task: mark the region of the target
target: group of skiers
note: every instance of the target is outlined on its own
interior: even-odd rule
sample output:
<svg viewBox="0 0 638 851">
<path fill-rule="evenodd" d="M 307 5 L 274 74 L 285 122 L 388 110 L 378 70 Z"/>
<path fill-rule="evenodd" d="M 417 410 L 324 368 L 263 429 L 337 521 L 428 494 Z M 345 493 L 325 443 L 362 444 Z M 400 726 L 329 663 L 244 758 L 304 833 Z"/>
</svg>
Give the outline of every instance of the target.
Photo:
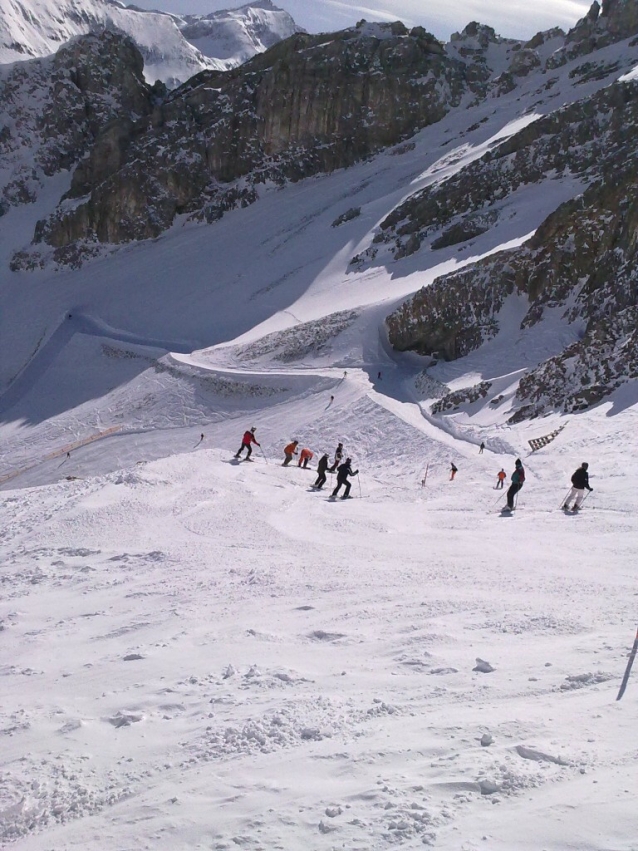
<svg viewBox="0 0 638 851">
<path fill-rule="evenodd" d="M 343 444 L 339 442 L 334 454 L 334 459 L 331 467 L 329 455 L 325 452 L 318 461 L 317 478 L 312 487 L 317 490 L 321 490 L 326 482 L 328 472 L 332 473 L 337 472 L 337 484 L 331 495 L 336 498 L 342 486 L 344 489 L 343 500 L 350 497 L 351 484 L 348 479 L 357 475 L 359 471 L 353 471 L 349 457 L 342 463 L 344 453 Z M 584 461 L 571 477 L 571 489 L 562 507 L 566 511 L 570 510 L 569 501 L 573 501 L 572 511 L 579 511 L 585 496 L 585 490 L 590 492 L 594 489 L 589 484 L 588 463 Z M 525 470 L 520 458 L 515 460 L 515 468 L 511 476 L 511 483 L 507 491 L 506 504 L 503 511 L 510 512 L 514 510 L 516 498 L 525 481 Z M 246 460 L 250 460 L 253 444 L 260 446 L 255 437 L 256 428 L 252 427 L 244 433 L 241 445 L 234 457 L 238 460 L 246 448 Z M 284 447 L 284 460 L 281 466 L 288 466 L 298 453 L 299 441 L 293 440 Z M 298 459 L 298 466 L 306 469 L 314 454 L 309 448 L 301 448 Z M 497 476 L 496 489 L 503 489 L 506 476 L 505 471 L 502 467 Z M 458 468 L 451 461 L 450 480 L 454 480 Z M 483 452 L 484 446 L 482 442 L 479 454 Z"/>
<path fill-rule="evenodd" d="M 317 470 L 318 476 L 313 485 L 314 489 L 321 490 L 327 479 L 326 472 L 332 473 L 337 472 L 337 484 L 332 493 L 331 497 L 336 497 L 343 486 L 345 491 L 341 499 L 346 499 L 350 497 L 351 484 L 347 478 L 358 475 L 358 470 L 353 471 L 351 465 L 351 459 L 347 458 L 342 462 L 344 452 L 343 444 L 339 442 L 334 454 L 334 460 L 331 467 L 329 455 L 325 452 L 319 460 Z M 295 456 L 298 455 L 298 466 L 306 470 L 314 454 L 309 448 L 302 448 L 298 454 L 299 440 L 293 440 L 284 447 L 284 460 L 281 466 L 288 466 Z M 240 459 L 245 449 L 246 451 L 245 461 L 251 460 L 252 445 L 260 446 L 255 436 L 256 428 L 252 427 L 244 433 L 240 447 L 233 458 Z"/>
</svg>

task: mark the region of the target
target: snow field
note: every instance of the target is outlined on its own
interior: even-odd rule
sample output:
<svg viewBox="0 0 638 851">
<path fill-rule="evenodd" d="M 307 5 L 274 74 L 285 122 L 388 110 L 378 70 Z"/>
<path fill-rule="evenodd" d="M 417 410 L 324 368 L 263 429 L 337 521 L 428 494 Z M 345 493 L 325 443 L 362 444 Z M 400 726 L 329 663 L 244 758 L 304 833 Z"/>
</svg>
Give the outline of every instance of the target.
<svg viewBox="0 0 638 851">
<path fill-rule="evenodd" d="M 322 387 L 262 411 L 257 426 L 270 462 L 231 463 L 244 426 L 242 419 L 206 426 L 204 444 L 194 451 L 94 476 L 115 443 L 136 443 L 136 435 L 122 435 L 78 450 L 75 469 L 83 479 L 2 493 L 2 578 L 3 706 L 0 716 L 4 757 L 0 835 L 18 848 L 250 848 L 417 847 L 456 848 L 525 846 L 525 835 L 544 836 L 551 848 L 566 848 L 586 829 L 579 808 L 593 805 L 600 841 L 590 847 L 632 848 L 622 805 L 635 770 L 628 726 L 635 722 L 631 683 L 622 704 L 614 703 L 635 619 L 633 559 L 636 525 L 622 506 L 628 482 L 616 473 L 616 443 L 629 438 L 634 412 L 574 418 L 552 446 L 526 459 L 528 476 L 515 517 L 501 518 L 492 487 L 496 471 L 513 460 L 456 440 L 457 480 L 446 481 L 450 435 L 437 438 L 427 420 L 419 430 L 376 403 L 366 375 L 354 370 L 334 394 Z M 294 422 L 314 449 L 338 433 L 359 466 L 364 500 L 330 503 L 326 493 L 306 493 L 316 473 L 279 465 L 278 448 L 292 435 Z M 580 517 L 565 517 L 557 509 L 565 474 L 591 445 L 595 430 L 597 459 L 589 457 L 595 490 Z M 517 447 L 538 424 L 511 429 Z M 427 486 L 419 488 L 420 461 L 432 461 Z M 478 657 L 494 665 L 490 674 L 473 671 Z M 176 432 L 181 440 L 194 438 L 194 427 Z M 331 394 L 336 406 L 317 416 Z M 480 746 L 486 732 L 494 744 Z"/>
</svg>

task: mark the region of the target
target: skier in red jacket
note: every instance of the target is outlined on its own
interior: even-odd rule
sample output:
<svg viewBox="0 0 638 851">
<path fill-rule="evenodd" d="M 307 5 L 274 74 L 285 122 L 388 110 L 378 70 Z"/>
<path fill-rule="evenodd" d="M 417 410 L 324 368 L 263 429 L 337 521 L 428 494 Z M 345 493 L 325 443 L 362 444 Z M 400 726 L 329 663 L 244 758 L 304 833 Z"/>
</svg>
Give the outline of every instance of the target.
<svg viewBox="0 0 638 851">
<path fill-rule="evenodd" d="M 257 428 L 253 427 L 251 429 L 246 431 L 244 434 L 240 448 L 237 452 L 234 457 L 239 459 L 245 447 L 247 450 L 246 460 L 249 460 L 252 453 L 252 448 L 251 444 L 253 443 L 258 446 L 261 446 L 256 440 L 254 434 Z"/>
</svg>

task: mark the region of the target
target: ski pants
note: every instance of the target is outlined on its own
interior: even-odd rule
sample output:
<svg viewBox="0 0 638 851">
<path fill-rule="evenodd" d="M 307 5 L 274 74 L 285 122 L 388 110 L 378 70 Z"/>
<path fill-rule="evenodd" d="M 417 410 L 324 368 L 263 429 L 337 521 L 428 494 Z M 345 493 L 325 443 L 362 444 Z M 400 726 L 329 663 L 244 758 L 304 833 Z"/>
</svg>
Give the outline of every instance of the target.
<svg viewBox="0 0 638 851">
<path fill-rule="evenodd" d="M 575 498 L 575 506 L 579 508 L 582 503 L 584 498 L 585 492 L 584 488 L 580 489 L 572 486 L 570 493 L 565 502 L 567 505 L 571 500 Z"/>
<path fill-rule="evenodd" d="M 351 489 L 351 483 L 346 479 L 338 479 L 336 488 L 332 491 L 332 496 L 337 496 L 338 492 L 343 484 L 345 487 L 344 495 L 346 498 L 349 494 Z"/>
<path fill-rule="evenodd" d="M 508 490 L 507 495 L 507 505 L 511 510 L 514 506 L 514 499 L 516 495 L 520 490 L 522 488 L 522 484 L 518 483 L 512 483 Z"/>
<path fill-rule="evenodd" d="M 504 481 L 503 479 L 499 479 L 496 487 L 498 489 L 503 489 L 504 485 Z"/>
<path fill-rule="evenodd" d="M 328 472 L 334 473 L 341 460 L 341 458 L 335 458 L 334 462 L 330 468 L 328 468 Z"/>
<path fill-rule="evenodd" d="M 318 477 L 316 481 L 315 480 L 314 487 L 317 488 L 322 488 L 326 481 L 326 474 L 327 473 L 323 472 L 318 475 Z"/>
<path fill-rule="evenodd" d="M 242 445 L 234 457 L 239 458 L 241 454 L 245 447 L 247 451 L 246 459 L 250 458 L 250 457 L 252 453 L 252 448 L 251 444 L 246 444 L 242 443 Z"/>
<path fill-rule="evenodd" d="M 293 459 L 293 455 L 290 453 L 285 453 L 285 459 L 282 465 L 287 466 Z"/>
</svg>

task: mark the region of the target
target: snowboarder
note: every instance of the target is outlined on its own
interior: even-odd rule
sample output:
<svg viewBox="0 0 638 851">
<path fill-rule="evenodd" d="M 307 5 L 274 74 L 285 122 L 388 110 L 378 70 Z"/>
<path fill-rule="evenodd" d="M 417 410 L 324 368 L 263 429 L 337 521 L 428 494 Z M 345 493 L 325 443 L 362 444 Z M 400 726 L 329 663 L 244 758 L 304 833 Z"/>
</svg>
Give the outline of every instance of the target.
<svg viewBox="0 0 638 851">
<path fill-rule="evenodd" d="M 334 462 L 330 468 L 329 467 L 329 472 L 333 473 L 341 461 L 343 456 L 343 444 L 339 442 L 335 451 Z"/>
<path fill-rule="evenodd" d="M 285 459 L 282 466 L 287 466 L 292 459 L 297 453 L 298 440 L 294 440 L 284 448 Z"/>
<path fill-rule="evenodd" d="M 302 449 L 299 457 L 298 466 L 305 469 L 308 467 L 308 463 L 312 458 L 314 453 L 308 448 Z"/>
<path fill-rule="evenodd" d="M 351 484 L 348 480 L 348 476 L 354 476 L 358 475 L 358 471 L 352 471 L 350 458 L 346 458 L 345 462 L 339 466 L 338 470 L 337 485 L 333 491 L 331 496 L 336 497 L 342 485 L 345 485 L 345 492 L 341 499 L 345 499 L 349 498 Z"/>
<path fill-rule="evenodd" d="M 246 460 L 249 460 L 252 453 L 252 448 L 251 444 L 253 443 L 258 446 L 260 446 L 254 435 L 257 428 L 253 427 L 251 429 L 245 432 L 242 441 L 240 448 L 237 452 L 234 457 L 239 459 L 243 450 L 246 448 L 247 450 Z"/>
<path fill-rule="evenodd" d="M 503 489 L 504 485 L 504 482 L 506 478 L 506 473 L 502 467 L 497 476 L 497 480 L 496 489 Z"/>
<path fill-rule="evenodd" d="M 507 493 L 507 509 L 513 510 L 514 506 L 514 498 L 523 486 L 525 479 L 525 473 L 523 465 L 520 459 L 516 459 L 515 464 L 515 469 L 511 477 L 512 484 L 510 486 Z"/>
<path fill-rule="evenodd" d="M 479 454 L 483 454 L 485 447 L 485 446 L 484 442 L 481 442 L 479 450 Z"/>
<path fill-rule="evenodd" d="M 579 468 L 574 473 L 571 478 L 572 488 L 563 506 L 563 510 L 569 510 L 569 504 L 570 500 L 576 498 L 573 507 L 574 512 L 579 510 L 583 501 L 585 489 L 590 492 L 594 489 L 589 485 L 588 462 L 583 462 Z"/>
<path fill-rule="evenodd" d="M 450 481 L 454 480 L 455 476 L 458 471 L 458 468 L 453 464 L 455 463 L 451 463 L 450 472 Z"/>
<path fill-rule="evenodd" d="M 318 476 L 316 480 L 312 486 L 317 489 L 322 489 L 322 488 L 326 481 L 326 472 L 328 465 L 329 461 L 329 457 L 327 453 L 324 453 L 320 459 L 318 465 L 317 470 Z"/>
</svg>

